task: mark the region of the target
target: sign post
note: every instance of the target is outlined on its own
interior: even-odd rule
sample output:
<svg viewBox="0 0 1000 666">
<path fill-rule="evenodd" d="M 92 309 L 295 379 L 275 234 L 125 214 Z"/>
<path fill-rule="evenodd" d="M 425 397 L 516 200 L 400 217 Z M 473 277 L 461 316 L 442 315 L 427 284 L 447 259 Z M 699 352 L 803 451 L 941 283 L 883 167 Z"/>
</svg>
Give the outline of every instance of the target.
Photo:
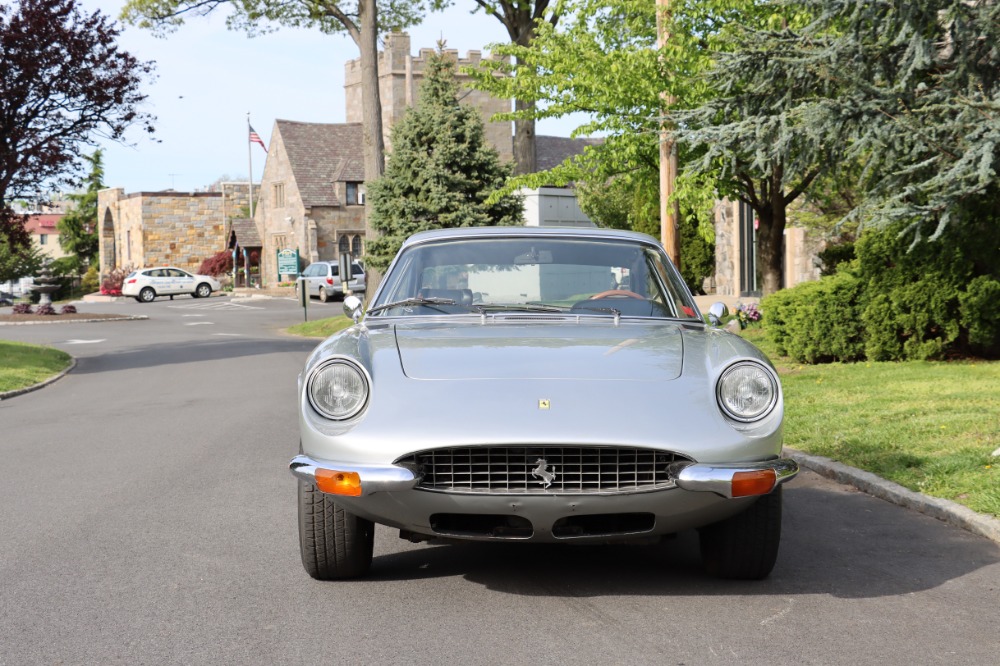
<svg viewBox="0 0 1000 666">
<path fill-rule="evenodd" d="M 349 283 L 353 279 L 352 268 L 352 259 L 351 254 L 346 252 L 339 255 L 339 266 L 338 271 L 344 297 L 351 295 Z"/>
<path fill-rule="evenodd" d="M 282 276 L 288 275 L 293 277 L 296 281 L 297 292 L 301 304 L 303 308 L 305 321 L 308 321 L 308 316 L 307 307 L 309 299 L 306 280 L 299 275 L 299 253 L 297 249 L 281 249 L 276 251 L 277 271 L 280 281 Z"/>
</svg>

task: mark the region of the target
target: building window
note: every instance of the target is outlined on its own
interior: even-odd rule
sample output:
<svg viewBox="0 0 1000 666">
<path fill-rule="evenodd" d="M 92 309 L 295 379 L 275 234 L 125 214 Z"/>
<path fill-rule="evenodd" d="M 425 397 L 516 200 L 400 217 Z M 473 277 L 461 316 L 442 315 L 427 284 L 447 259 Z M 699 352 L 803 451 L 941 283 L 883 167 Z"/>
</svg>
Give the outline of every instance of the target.
<svg viewBox="0 0 1000 666">
<path fill-rule="evenodd" d="M 341 235 L 338 242 L 338 254 L 344 254 L 350 252 L 350 238 L 346 235 Z"/>
<path fill-rule="evenodd" d="M 48 234 L 40 234 L 39 239 L 39 244 L 42 245 L 47 245 Z"/>
<path fill-rule="evenodd" d="M 360 234 L 353 237 L 351 251 L 353 259 L 358 259 L 361 257 L 362 249 L 362 243 Z"/>
<path fill-rule="evenodd" d="M 357 182 L 346 182 L 346 205 L 364 205 L 365 201 L 365 193 L 363 187 L 363 183 Z"/>
<path fill-rule="evenodd" d="M 132 258 L 131 255 L 131 231 L 127 229 L 126 234 L 126 260 L 130 263 Z"/>
<path fill-rule="evenodd" d="M 285 207 L 285 193 L 284 182 L 280 183 L 274 183 L 272 187 L 273 201 L 273 206 L 276 208 L 281 208 Z"/>
</svg>

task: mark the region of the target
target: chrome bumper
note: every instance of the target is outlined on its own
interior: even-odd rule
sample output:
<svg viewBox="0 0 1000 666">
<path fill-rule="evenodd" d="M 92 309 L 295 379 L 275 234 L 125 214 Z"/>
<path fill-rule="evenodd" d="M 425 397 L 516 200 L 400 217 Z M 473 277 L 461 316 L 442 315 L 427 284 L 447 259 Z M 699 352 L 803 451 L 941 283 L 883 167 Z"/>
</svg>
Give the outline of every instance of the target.
<svg viewBox="0 0 1000 666">
<path fill-rule="evenodd" d="M 741 472 L 753 473 L 770 470 L 774 472 L 774 488 L 793 478 L 799 471 L 798 463 L 791 459 L 776 459 L 768 461 L 740 463 L 675 463 L 670 466 L 670 474 L 674 479 L 677 487 L 688 491 L 711 492 L 728 499 L 733 499 L 732 487 L 734 476 Z M 361 479 L 362 497 L 375 493 L 413 489 L 419 480 L 415 473 L 409 469 L 393 465 L 363 465 L 323 460 L 316 460 L 304 455 L 297 455 L 289 464 L 290 472 L 298 478 L 312 484 L 316 483 L 316 469 L 323 469 L 357 473 Z"/>
<path fill-rule="evenodd" d="M 740 472 L 750 473 L 771 470 L 775 473 L 774 488 L 793 478 L 799 471 L 798 463 L 791 459 L 776 459 L 771 461 L 739 463 L 676 463 L 671 466 L 670 473 L 675 479 L 677 487 L 691 491 L 711 492 L 729 499 L 733 499 L 732 488 L 734 476 Z"/>
<path fill-rule="evenodd" d="M 316 480 L 315 476 L 317 468 L 345 472 L 353 472 L 358 474 L 361 480 L 362 497 L 373 493 L 410 489 L 416 484 L 417 479 L 414 473 L 408 469 L 392 465 L 360 465 L 352 463 L 340 463 L 332 461 L 318 461 L 304 455 L 298 455 L 290 462 L 289 467 L 292 474 L 302 480 L 315 484 Z"/>
</svg>

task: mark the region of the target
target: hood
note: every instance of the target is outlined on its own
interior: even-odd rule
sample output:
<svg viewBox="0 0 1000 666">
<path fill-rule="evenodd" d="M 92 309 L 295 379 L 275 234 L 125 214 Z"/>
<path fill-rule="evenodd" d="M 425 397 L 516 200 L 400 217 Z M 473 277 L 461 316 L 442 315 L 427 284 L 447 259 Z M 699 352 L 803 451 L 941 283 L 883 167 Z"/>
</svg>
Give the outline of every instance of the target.
<svg viewBox="0 0 1000 666">
<path fill-rule="evenodd" d="M 411 379 L 430 380 L 529 379 L 636 381 L 659 381 L 675 379 L 682 371 L 683 337 L 675 324 L 656 324 L 584 325 L 573 323 L 516 325 L 512 324 L 433 327 L 396 327 L 396 340 L 403 371 Z"/>
</svg>

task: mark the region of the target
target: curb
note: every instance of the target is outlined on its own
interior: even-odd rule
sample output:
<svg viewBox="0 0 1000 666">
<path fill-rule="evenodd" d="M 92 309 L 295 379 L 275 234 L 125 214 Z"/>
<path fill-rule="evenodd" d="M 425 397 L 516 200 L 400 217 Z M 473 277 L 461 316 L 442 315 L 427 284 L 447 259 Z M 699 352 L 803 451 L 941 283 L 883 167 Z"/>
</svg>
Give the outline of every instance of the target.
<svg viewBox="0 0 1000 666">
<path fill-rule="evenodd" d="M 119 321 L 147 320 L 150 318 L 146 315 L 134 315 L 130 316 L 124 316 L 112 318 L 78 319 L 61 320 L 54 317 L 52 321 L 36 321 L 14 322 L 0 322 L 0 326 L 16 326 L 39 325 L 61 324 L 82 323 L 93 323 Z"/>
<path fill-rule="evenodd" d="M 1000 545 L 1000 519 L 978 513 L 958 503 L 948 500 L 930 497 L 911 490 L 873 474 L 820 456 L 815 456 L 793 449 L 785 448 L 785 454 L 792 458 L 802 466 L 821 475 L 847 485 L 880 499 L 917 511 L 991 540 Z"/>
<path fill-rule="evenodd" d="M 69 366 L 59 373 L 37 384 L 25 388 L 4 392 L 0 392 L 0 401 L 6 400 L 18 396 L 38 390 L 55 382 L 60 379 L 74 369 L 77 364 L 77 359 L 71 356 L 71 362 Z"/>
</svg>

